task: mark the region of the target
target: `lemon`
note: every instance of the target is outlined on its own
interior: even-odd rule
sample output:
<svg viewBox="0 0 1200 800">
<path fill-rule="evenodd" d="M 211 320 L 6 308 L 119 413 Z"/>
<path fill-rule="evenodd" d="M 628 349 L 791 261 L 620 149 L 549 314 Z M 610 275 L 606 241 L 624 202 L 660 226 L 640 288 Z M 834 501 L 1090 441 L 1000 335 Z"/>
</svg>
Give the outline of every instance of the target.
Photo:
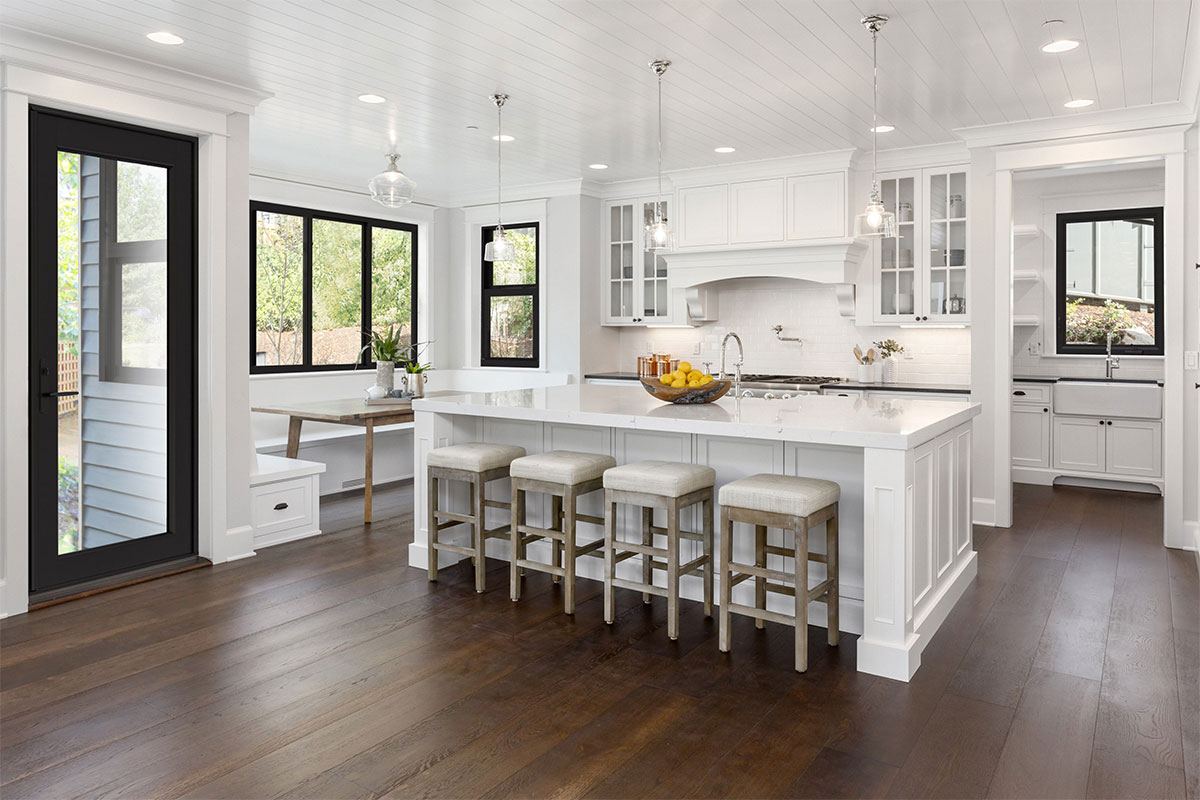
<svg viewBox="0 0 1200 800">
<path fill-rule="evenodd" d="M 692 370 L 687 373 L 687 380 L 698 380 L 703 377 L 704 373 L 699 370 Z"/>
<path fill-rule="evenodd" d="M 714 381 L 713 375 L 707 373 L 703 373 L 701 380 L 701 385 L 706 385 Z"/>
<path fill-rule="evenodd" d="M 692 366 L 690 362 L 684 361 L 680 361 L 678 367 L 678 372 L 686 375 L 692 371 Z"/>
<path fill-rule="evenodd" d="M 669 385 L 673 382 L 674 378 L 673 374 L 668 373 L 661 376 L 659 381 L 665 385 Z"/>
<path fill-rule="evenodd" d="M 686 381 L 682 378 L 676 378 L 671 384 L 671 388 L 686 388 Z"/>
</svg>

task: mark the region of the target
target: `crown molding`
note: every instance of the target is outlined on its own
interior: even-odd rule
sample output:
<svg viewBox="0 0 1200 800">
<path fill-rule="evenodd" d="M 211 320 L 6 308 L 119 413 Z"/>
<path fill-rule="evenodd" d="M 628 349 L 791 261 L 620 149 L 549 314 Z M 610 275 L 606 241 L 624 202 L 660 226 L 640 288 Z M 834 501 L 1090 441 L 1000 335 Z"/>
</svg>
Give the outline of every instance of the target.
<svg viewBox="0 0 1200 800">
<path fill-rule="evenodd" d="M 845 170 L 851 169 L 859 152 L 856 147 L 822 152 L 667 171 L 663 173 L 676 188 L 748 180 L 753 180 Z"/>
<path fill-rule="evenodd" d="M 266 185 L 275 182 L 298 186 L 307 189 L 328 191 L 357 196 L 370 201 L 370 194 L 365 188 L 365 180 L 363 185 L 352 184 L 347 182 L 252 168 L 250 174 L 251 182 L 258 181 Z M 399 208 L 412 207 L 433 210 L 444 206 L 433 199 L 418 193 L 410 204 Z M 389 211 L 381 206 L 384 211 Z"/>
<path fill-rule="evenodd" d="M 1183 101 L 1155 104 L 984 126 L 957 128 L 954 132 L 962 138 L 968 148 L 992 147 L 1095 136 L 1177 126 L 1187 127 L 1195 123 L 1197 118 L 1196 109 Z"/>
<path fill-rule="evenodd" d="M 73 79 L 225 113 L 252 113 L 261 102 L 272 97 L 271 93 L 225 82 L 99 49 L 9 26 L 0 28 L 0 45 L 4 49 L 0 60 L 5 66 L 4 88 L 11 89 L 8 66 L 19 67 Z"/>
<path fill-rule="evenodd" d="M 966 163 L 971 159 L 966 143 L 960 141 L 953 141 L 943 143 L 881 150 L 878 155 L 878 171 L 889 171 L 941 166 Z M 866 163 L 866 154 L 863 154 L 859 164 L 860 169 L 869 170 L 870 164 Z"/>
<path fill-rule="evenodd" d="M 504 187 L 504 203 L 560 197 L 585 195 L 599 198 L 603 196 L 600 184 L 583 178 L 570 179 Z M 496 204 L 496 187 L 485 188 L 447 196 L 443 205 L 454 207 L 466 208 Z"/>
</svg>

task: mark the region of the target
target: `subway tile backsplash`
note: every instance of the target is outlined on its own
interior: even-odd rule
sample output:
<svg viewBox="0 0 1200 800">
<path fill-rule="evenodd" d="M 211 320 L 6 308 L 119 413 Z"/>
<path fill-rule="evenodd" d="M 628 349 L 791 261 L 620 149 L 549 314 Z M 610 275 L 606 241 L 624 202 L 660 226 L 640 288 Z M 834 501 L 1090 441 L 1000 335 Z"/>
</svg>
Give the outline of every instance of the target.
<svg viewBox="0 0 1200 800">
<path fill-rule="evenodd" d="M 833 287 L 797 282 L 796 287 L 759 287 L 727 285 L 721 288 L 719 321 L 695 329 L 625 328 L 620 333 L 621 368 L 633 371 L 637 356 L 648 352 L 668 352 L 697 364 L 710 360 L 713 370 L 719 369 L 721 340 L 729 330 L 738 333 L 745 346 L 745 372 L 823 375 L 854 378 L 856 365 L 851 351 L 856 343 L 866 350 L 873 341 L 894 337 L 907 351 L 896 360 L 895 381 L 967 385 L 970 381 L 970 329 L 911 329 L 888 326 L 856 327 L 854 320 L 839 315 Z M 802 343 L 779 341 L 771 328 L 780 323 L 783 337 L 801 337 Z M 731 341 L 730 353 L 737 353 Z"/>
</svg>

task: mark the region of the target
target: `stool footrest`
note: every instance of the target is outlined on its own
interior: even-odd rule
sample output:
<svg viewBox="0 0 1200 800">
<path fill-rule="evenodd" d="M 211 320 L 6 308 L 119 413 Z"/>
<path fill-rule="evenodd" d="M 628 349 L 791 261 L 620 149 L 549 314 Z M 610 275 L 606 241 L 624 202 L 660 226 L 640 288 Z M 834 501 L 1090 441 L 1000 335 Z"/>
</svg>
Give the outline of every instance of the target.
<svg viewBox="0 0 1200 800">
<path fill-rule="evenodd" d="M 510 502 L 484 498 L 484 506 L 488 508 L 496 508 L 500 509 L 511 510 L 511 506 Z"/>
<path fill-rule="evenodd" d="M 794 582 L 795 579 L 793 575 L 787 572 L 768 568 L 734 562 L 730 562 L 727 570 L 763 578 L 781 583 L 785 583 Z"/>
<path fill-rule="evenodd" d="M 584 514 L 577 512 L 575 516 L 576 522 L 584 522 L 602 527 L 605 525 L 605 521 L 604 517 Z"/>
<path fill-rule="evenodd" d="M 794 549 L 775 545 L 767 544 L 764 549 L 767 554 L 790 558 L 794 558 L 795 553 Z M 809 561 L 821 563 L 828 563 L 825 554 L 811 552 L 807 555 Z"/>
<path fill-rule="evenodd" d="M 527 534 L 533 537 L 528 541 L 535 541 L 542 538 L 556 540 L 561 542 L 565 540 L 565 534 L 561 531 L 525 525 L 518 525 L 518 532 L 521 534 Z"/>
<path fill-rule="evenodd" d="M 441 510 L 435 512 L 438 521 L 449 520 L 454 524 L 474 524 L 475 520 L 475 516 L 456 512 Z"/>
<path fill-rule="evenodd" d="M 510 534 L 510 525 L 502 525 L 502 526 L 484 531 L 485 538 L 508 538 Z"/>
<path fill-rule="evenodd" d="M 434 549 L 457 553 L 466 556 L 474 557 L 476 554 L 475 548 L 443 542 L 435 542 L 433 545 Z"/>
<path fill-rule="evenodd" d="M 665 548 L 660 548 L 649 545 L 645 545 L 637 543 L 621 541 L 616 541 L 613 543 L 614 551 L 626 551 L 634 554 L 665 558 L 669 557 L 669 550 Z"/>
<path fill-rule="evenodd" d="M 827 602 L 828 598 L 827 593 L 836 590 L 835 582 L 832 578 L 828 578 L 808 590 L 808 597 L 809 601 L 816 600 Z"/>
<path fill-rule="evenodd" d="M 553 575 L 562 577 L 566 575 L 566 570 L 563 568 L 540 562 L 523 559 L 517 559 L 517 567 L 524 568 L 546 573 Z"/>
<path fill-rule="evenodd" d="M 611 583 L 615 587 L 640 592 L 652 594 L 663 597 L 667 597 L 667 590 L 663 587 L 658 587 L 651 584 L 645 584 L 635 581 L 613 578 Z"/>
<path fill-rule="evenodd" d="M 679 535 L 681 539 L 696 541 L 704 541 L 704 534 L 681 529 Z M 650 530 L 653 535 L 668 536 L 668 528 L 651 525 Z"/>
<path fill-rule="evenodd" d="M 763 609 L 759 609 L 752 606 L 731 603 L 729 607 L 729 612 L 795 627 L 795 620 L 794 616 Z"/>
<path fill-rule="evenodd" d="M 680 566 L 680 575 L 685 575 L 690 574 L 702 568 L 707 563 L 709 559 L 707 555 L 702 555 Z"/>
<path fill-rule="evenodd" d="M 738 574 L 730 576 L 729 583 L 730 587 L 736 586 L 740 583 L 752 578 L 753 576 L 746 574 Z"/>
<path fill-rule="evenodd" d="M 603 557 L 603 553 L 597 553 L 604 545 L 604 539 L 599 539 L 592 542 L 581 545 L 577 545 L 575 552 L 576 557 L 596 553 Z"/>
</svg>

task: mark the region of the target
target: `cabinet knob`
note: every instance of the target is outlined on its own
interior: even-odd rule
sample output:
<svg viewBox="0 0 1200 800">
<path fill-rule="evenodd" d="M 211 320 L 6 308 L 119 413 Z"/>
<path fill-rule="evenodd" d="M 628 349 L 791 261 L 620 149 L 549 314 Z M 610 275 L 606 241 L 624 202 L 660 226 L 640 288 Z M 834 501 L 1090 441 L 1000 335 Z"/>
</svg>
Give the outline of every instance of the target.
<svg viewBox="0 0 1200 800">
<path fill-rule="evenodd" d="M 1103 426 L 1105 423 L 1105 421 L 1103 420 L 1099 420 L 1098 423 L 1099 425 Z"/>
<path fill-rule="evenodd" d="M 1045 412 L 1049 412 L 1049 408 L 1044 408 L 1043 411 Z"/>
<path fill-rule="evenodd" d="M 1109 426 L 1110 426 L 1114 423 L 1110 420 L 1105 423 Z"/>
<path fill-rule="evenodd" d="M 928 320 L 928 316 L 923 316 L 921 317 L 922 321 L 926 321 Z"/>
</svg>

